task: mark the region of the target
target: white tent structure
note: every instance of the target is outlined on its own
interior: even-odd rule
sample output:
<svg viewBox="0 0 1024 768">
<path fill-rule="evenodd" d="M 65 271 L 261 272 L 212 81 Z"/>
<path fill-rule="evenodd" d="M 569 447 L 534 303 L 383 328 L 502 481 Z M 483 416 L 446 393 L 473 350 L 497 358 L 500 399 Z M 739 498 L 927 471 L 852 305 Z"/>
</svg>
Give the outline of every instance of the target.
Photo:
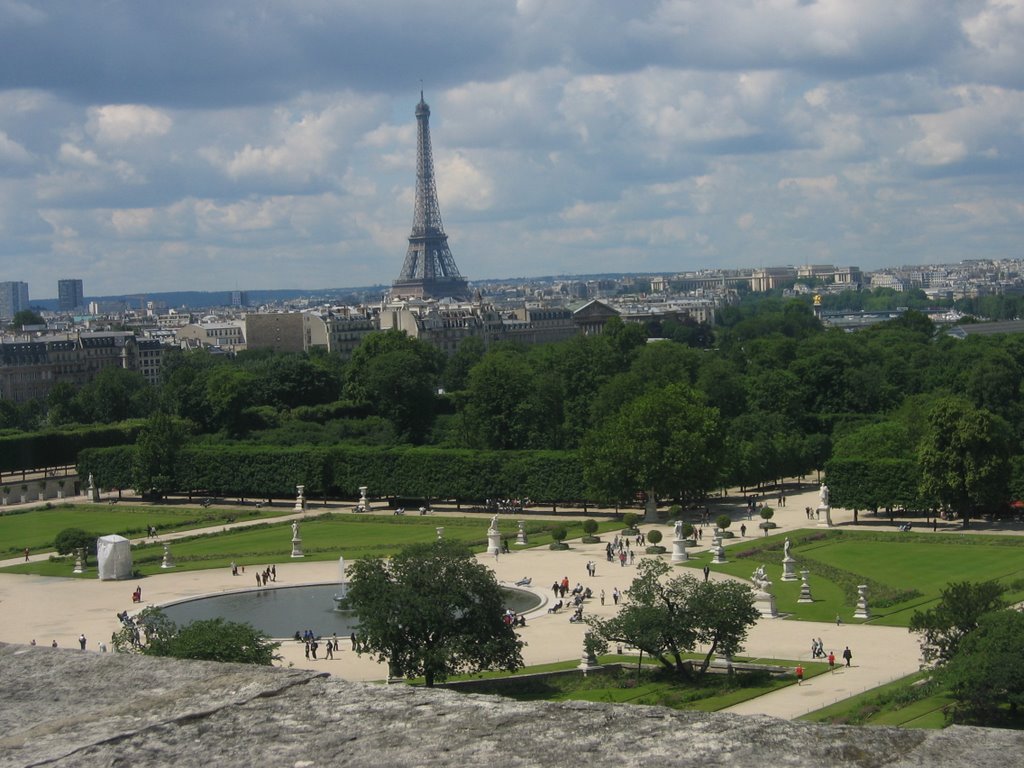
<svg viewBox="0 0 1024 768">
<path fill-rule="evenodd" d="M 117 580 L 130 579 L 132 575 L 132 557 L 129 539 L 118 535 L 107 535 L 97 538 L 98 575 L 100 580 Z"/>
</svg>

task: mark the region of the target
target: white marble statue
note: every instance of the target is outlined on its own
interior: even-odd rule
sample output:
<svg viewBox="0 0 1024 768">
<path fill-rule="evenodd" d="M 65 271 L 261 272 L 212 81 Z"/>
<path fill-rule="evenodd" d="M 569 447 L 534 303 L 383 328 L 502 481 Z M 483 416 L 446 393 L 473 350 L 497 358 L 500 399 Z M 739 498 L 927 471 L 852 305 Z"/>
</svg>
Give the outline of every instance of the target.
<svg viewBox="0 0 1024 768">
<path fill-rule="evenodd" d="M 784 542 L 784 560 L 788 560 L 790 557 L 790 551 L 791 543 L 789 537 L 787 537 Z"/>
<path fill-rule="evenodd" d="M 820 496 L 820 504 L 823 508 L 829 506 L 829 489 L 827 485 L 823 483 L 820 488 L 819 494 Z"/>
<path fill-rule="evenodd" d="M 498 516 L 496 513 L 491 519 L 489 529 L 491 531 L 498 531 Z"/>
<path fill-rule="evenodd" d="M 683 521 L 679 520 L 675 522 L 674 531 L 674 536 L 676 540 L 684 539 L 684 526 Z"/>
<path fill-rule="evenodd" d="M 291 524 L 292 529 L 293 539 L 299 539 L 299 526 L 298 521 L 293 521 L 292 526 Z"/>
</svg>

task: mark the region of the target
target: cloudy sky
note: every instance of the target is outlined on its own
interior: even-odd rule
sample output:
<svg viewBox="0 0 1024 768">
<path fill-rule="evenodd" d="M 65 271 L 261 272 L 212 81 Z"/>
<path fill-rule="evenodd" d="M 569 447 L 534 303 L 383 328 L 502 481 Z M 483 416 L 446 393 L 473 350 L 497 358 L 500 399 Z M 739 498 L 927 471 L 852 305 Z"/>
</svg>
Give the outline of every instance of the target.
<svg viewBox="0 0 1024 768">
<path fill-rule="evenodd" d="M 411 226 L 415 169 L 415 109 L 421 82 L 429 105 L 440 208 L 456 262 L 469 279 L 623 271 L 673 272 L 696 268 L 821 263 L 869 267 L 1020 255 L 1024 222 L 1024 0 L 172 0 L 0 0 L 0 280 L 25 280 L 34 298 L 54 297 L 59 277 L 82 277 L 87 295 L 173 290 L 344 287 L 390 282 L 400 271 Z"/>
</svg>

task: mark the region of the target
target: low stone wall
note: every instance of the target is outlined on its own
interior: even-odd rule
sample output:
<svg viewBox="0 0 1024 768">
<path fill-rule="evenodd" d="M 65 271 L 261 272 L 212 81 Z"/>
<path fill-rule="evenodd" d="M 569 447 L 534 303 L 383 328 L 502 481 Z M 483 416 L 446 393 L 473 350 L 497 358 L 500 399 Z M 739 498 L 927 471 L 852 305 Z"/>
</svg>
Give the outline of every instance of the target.
<svg viewBox="0 0 1024 768">
<path fill-rule="evenodd" d="M 684 766 L 747 768 L 816 767 L 898 768 L 976 765 L 992 768 L 1017 767 L 1024 752 L 1024 733 L 959 727 L 938 731 L 820 726 L 759 717 L 683 712 L 655 707 L 586 703 L 529 703 L 422 688 L 349 683 L 309 671 L 163 659 L 0 644 L 0 768 L 46 764 L 57 766 L 237 766 L 468 766 L 567 766 L 585 764 L 590 768 Z"/>
</svg>

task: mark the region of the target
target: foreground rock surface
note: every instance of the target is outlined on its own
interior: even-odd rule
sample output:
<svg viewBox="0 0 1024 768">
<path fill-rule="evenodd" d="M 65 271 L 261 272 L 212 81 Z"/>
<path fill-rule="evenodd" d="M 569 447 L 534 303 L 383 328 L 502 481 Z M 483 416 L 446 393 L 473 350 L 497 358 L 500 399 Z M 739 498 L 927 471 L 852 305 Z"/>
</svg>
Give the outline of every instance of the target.
<svg viewBox="0 0 1024 768">
<path fill-rule="evenodd" d="M 1018 766 L 1024 750 L 1024 733 L 958 727 L 939 732 L 877 728 L 827 727 L 759 717 L 679 712 L 662 708 L 582 703 L 521 703 L 494 697 L 344 682 L 314 672 L 100 654 L 39 647 L 0 645 L 0 766 L 155 766 L 178 765 L 255 766 L 434 766 L 451 765 L 554 766 L 588 764 L 588 768 L 635 766 L 859 766 Z"/>
</svg>

